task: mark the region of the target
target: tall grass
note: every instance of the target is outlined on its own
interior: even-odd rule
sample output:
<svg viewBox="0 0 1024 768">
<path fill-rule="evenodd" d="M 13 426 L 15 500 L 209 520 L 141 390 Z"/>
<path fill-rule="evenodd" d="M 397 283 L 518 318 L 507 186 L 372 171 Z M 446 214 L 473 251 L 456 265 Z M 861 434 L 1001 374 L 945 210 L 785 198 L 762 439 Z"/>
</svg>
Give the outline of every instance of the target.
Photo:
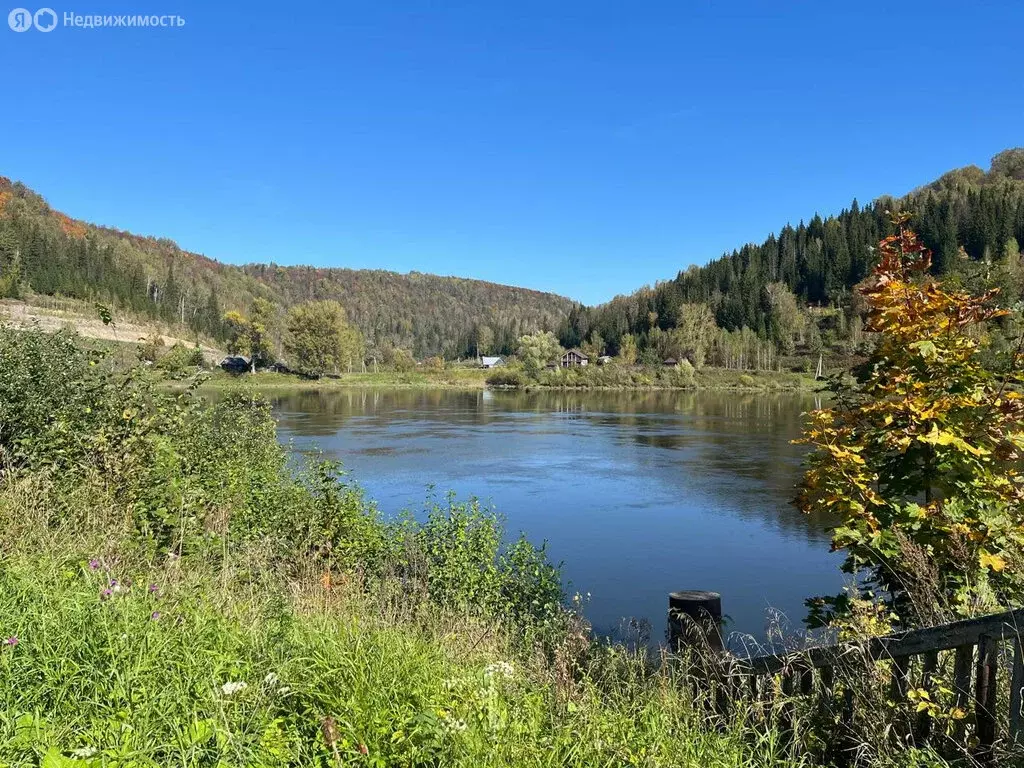
<svg viewBox="0 0 1024 768">
<path fill-rule="evenodd" d="M 442 605 L 398 579 L 382 579 L 370 590 L 354 571 L 327 581 L 309 562 L 282 574 L 258 545 L 218 558 L 151 554 L 121 535 L 130 528 L 115 505 L 91 509 L 89 530 L 50 519 L 48 491 L 32 478 L 8 482 L 0 496 L 0 523 L 7 535 L 0 565 L 0 636 L 14 640 L 0 651 L 0 760 L 9 765 L 380 765 L 608 765 L 762 766 L 795 764 L 770 735 L 753 740 L 740 723 L 719 731 L 691 703 L 668 666 L 656 672 L 642 658 L 614 648 L 595 647 L 578 624 L 553 644 L 524 642 L 520 625 L 451 603 Z"/>
</svg>

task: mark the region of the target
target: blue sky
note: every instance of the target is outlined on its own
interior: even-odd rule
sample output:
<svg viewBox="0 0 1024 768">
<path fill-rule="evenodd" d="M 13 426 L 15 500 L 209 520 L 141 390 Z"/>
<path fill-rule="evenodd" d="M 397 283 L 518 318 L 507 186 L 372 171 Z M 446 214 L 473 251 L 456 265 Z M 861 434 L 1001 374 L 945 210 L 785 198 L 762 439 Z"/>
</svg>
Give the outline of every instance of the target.
<svg viewBox="0 0 1024 768">
<path fill-rule="evenodd" d="M 69 215 L 142 233 L 173 238 L 186 248 L 229 262 L 268 261 L 454 274 L 555 291 L 593 304 L 650 283 L 798 220 L 888 193 L 901 194 L 951 168 L 972 163 L 987 167 L 991 154 L 1024 143 L 1024 67 L 1019 48 L 1024 2 L 760 2 L 693 0 L 651 3 L 546 1 L 241 3 L 162 1 L 52 5 L 57 14 L 180 14 L 184 28 L 34 30 L 20 34 L 0 26 L 6 84 L 0 139 L 0 174 L 24 181 Z"/>
</svg>

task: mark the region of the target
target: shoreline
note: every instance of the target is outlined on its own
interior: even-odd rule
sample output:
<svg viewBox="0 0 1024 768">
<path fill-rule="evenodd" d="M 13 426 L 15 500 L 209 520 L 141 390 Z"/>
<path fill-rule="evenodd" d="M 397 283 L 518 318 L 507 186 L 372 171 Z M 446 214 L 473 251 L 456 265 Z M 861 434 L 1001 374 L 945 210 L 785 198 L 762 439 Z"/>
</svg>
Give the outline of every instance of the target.
<svg viewBox="0 0 1024 768">
<path fill-rule="evenodd" d="M 693 381 L 681 385 L 654 384 L 635 385 L 619 384 L 546 384 L 530 382 L 519 385 L 490 385 L 486 380 L 492 372 L 482 369 L 462 369 L 457 371 L 401 373 L 361 373 L 343 374 L 336 378 L 306 379 L 293 375 L 268 372 L 238 375 L 216 372 L 198 386 L 199 391 L 226 391 L 247 390 L 268 391 L 341 391 L 357 389 L 438 390 L 529 392 L 547 391 L 598 392 L 661 392 L 732 391 L 752 393 L 797 393 L 811 394 L 822 391 L 824 385 L 809 375 L 790 373 L 736 371 L 729 369 L 709 369 L 697 373 Z M 185 389 L 193 384 L 190 379 L 166 380 L 162 384 L 172 389 Z"/>
</svg>

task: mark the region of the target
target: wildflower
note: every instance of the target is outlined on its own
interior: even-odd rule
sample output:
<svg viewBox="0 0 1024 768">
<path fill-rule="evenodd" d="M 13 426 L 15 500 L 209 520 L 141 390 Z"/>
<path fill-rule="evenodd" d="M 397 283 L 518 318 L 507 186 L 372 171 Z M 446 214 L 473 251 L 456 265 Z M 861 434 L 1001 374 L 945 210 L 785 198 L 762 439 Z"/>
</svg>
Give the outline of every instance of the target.
<svg viewBox="0 0 1024 768">
<path fill-rule="evenodd" d="M 94 571 L 99 569 L 101 566 L 100 561 L 94 558 L 95 559 L 90 559 L 89 564 L 89 568 Z"/>
<path fill-rule="evenodd" d="M 359 745 L 359 750 L 360 754 L 364 755 L 368 755 L 368 748 L 365 744 L 361 743 Z"/>
<path fill-rule="evenodd" d="M 490 681 L 497 677 L 508 679 L 512 679 L 515 675 L 515 667 L 509 662 L 500 661 L 487 665 L 484 671 L 485 678 Z"/>
<path fill-rule="evenodd" d="M 452 733 L 460 733 L 465 731 L 468 727 L 466 721 L 462 719 L 448 719 L 445 724 L 448 731 Z"/>
<path fill-rule="evenodd" d="M 89 746 L 88 747 L 84 747 L 71 751 L 71 756 L 78 758 L 88 758 L 94 756 L 98 750 L 94 747 Z"/>
<path fill-rule="evenodd" d="M 279 681 L 279 677 L 273 672 L 269 672 L 266 676 L 263 681 L 266 686 L 271 687 L 276 686 Z"/>
<path fill-rule="evenodd" d="M 222 685 L 221 688 L 222 693 L 226 696 L 231 696 L 244 690 L 248 687 L 247 683 L 243 681 L 238 681 L 236 682 L 228 682 Z"/>
<path fill-rule="evenodd" d="M 121 592 L 124 588 L 121 584 L 117 579 L 110 579 L 108 590 L 112 593 L 117 593 Z"/>
<path fill-rule="evenodd" d="M 100 594 L 101 600 L 105 600 L 109 599 L 112 595 L 112 590 L 108 588 L 103 590 Z"/>
<path fill-rule="evenodd" d="M 150 583 L 148 587 L 148 592 L 151 594 L 155 594 L 159 592 L 159 586 L 155 583 Z"/>
<path fill-rule="evenodd" d="M 151 615 L 151 620 L 155 621 L 159 619 L 161 615 L 161 611 L 154 611 Z"/>
<path fill-rule="evenodd" d="M 11 647 L 18 645 L 20 641 L 17 636 L 11 636 L 4 640 L 4 645 Z"/>
</svg>

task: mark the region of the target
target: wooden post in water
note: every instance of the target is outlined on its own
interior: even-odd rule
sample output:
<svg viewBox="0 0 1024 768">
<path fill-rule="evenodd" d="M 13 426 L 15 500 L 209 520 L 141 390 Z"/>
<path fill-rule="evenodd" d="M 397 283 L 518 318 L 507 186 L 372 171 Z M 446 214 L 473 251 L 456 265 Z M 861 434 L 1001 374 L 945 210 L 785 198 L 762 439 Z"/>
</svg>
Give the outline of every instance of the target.
<svg viewBox="0 0 1024 768">
<path fill-rule="evenodd" d="M 682 646 L 700 644 L 703 640 L 712 651 L 721 651 L 725 648 L 722 636 L 722 618 L 721 595 L 716 592 L 693 590 L 676 591 L 669 594 L 668 633 L 669 646 L 673 652 L 678 651 Z"/>
</svg>

